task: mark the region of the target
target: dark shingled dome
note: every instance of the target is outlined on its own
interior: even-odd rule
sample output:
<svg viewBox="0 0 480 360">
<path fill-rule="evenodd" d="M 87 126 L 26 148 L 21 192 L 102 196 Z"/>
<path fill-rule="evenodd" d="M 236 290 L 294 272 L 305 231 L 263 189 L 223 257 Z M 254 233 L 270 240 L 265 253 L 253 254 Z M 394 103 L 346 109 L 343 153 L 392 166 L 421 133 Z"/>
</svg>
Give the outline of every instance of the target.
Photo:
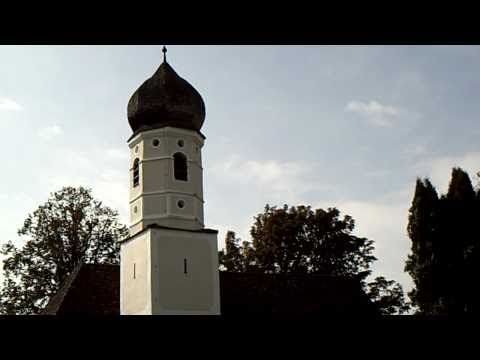
<svg viewBox="0 0 480 360">
<path fill-rule="evenodd" d="M 180 77 L 168 63 L 164 60 L 156 72 L 137 89 L 130 99 L 128 105 L 128 120 L 134 134 L 147 130 L 169 126 L 199 131 L 205 119 L 205 106 L 201 96 L 187 81 Z"/>
</svg>

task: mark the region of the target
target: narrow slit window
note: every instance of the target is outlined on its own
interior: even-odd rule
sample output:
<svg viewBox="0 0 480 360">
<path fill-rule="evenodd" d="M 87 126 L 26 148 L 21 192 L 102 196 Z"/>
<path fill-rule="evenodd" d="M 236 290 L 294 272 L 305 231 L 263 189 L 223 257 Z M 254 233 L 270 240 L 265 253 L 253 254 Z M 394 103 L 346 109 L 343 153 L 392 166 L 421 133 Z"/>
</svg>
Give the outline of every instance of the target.
<svg viewBox="0 0 480 360">
<path fill-rule="evenodd" d="M 135 187 L 139 185 L 140 176 L 139 175 L 139 160 L 137 157 L 134 161 L 133 168 L 133 187 Z"/>
<path fill-rule="evenodd" d="M 188 167 L 187 160 L 186 156 L 182 153 L 178 152 L 173 155 L 174 161 L 174 176 L 176 180 L 187 181 L 188 179 Z"/>
<path fill-rule="evenodd" d="M 184 274 L 185 274 L 189 273 L 187 271 L 187 260 L 188 259 L 184 258 Z"/>
<path fill-rule="evenodd" d="M 133 267 L 133 279 L 136 279 L 136 265 L 134 262 Z"/>
</svg>

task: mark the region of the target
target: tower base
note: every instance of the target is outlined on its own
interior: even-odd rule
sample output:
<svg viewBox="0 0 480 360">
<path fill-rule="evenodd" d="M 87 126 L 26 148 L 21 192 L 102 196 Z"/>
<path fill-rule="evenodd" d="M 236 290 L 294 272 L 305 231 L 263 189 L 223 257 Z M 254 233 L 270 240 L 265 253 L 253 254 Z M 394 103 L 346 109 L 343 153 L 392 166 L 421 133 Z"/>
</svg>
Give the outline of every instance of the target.
<svg viewBox="0 0 480 360">
<path fill-rule="evenodd" d="M 217 231 L 208 229 L 194 230 L 186 230 L 170 228 L 157 225 L 150 225 L 142 231 L 132 236 L 121 243 L 120 306 L 121 315 L 220 315 L 220 295 L 218 266 Z"/>
</svg>

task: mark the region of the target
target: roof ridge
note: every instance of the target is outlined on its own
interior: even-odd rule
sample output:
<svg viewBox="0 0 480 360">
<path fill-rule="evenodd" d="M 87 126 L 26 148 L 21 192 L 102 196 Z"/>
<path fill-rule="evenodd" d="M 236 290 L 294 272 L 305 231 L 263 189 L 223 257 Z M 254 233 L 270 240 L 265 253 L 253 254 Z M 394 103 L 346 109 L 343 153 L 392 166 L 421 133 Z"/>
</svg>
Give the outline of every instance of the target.
<svg viewBox="0 0 480 360">
<path fill-rule="evenodd" d="M 84 266 L 120 266 L 120 264 L 103 263 L 83 263 Z"/>
<path fill-rule="evenodd" d="M 64 299 L 74 280 L 78 274 L 81 268 L 84 264 L 82 260 L 80 260 L 77 265 L 76 264 L 71 273 L 66 277 L 62 283 L 54 296 L 50 298 L 48 303 L 44 309 L 39 313 L 42 315 L 56 315 Z"/>
</svg>

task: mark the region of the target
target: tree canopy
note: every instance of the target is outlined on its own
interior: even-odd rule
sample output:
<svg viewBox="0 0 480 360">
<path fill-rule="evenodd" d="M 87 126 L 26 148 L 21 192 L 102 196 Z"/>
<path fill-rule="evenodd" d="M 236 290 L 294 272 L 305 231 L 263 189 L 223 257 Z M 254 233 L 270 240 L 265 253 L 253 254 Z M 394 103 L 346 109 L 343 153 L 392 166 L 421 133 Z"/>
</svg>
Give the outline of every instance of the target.
<svg viewBox="0 0 480 360">
<path fill-rule="evenodd" d="M 388 280 L 382 276 L 374 278 L 374 281 L 368 283 L 367 288 L 367 294 L 372 302 L 376 305 L 382 315 L 406 314 L 410 309 L 410 304 L 405 301 L 404 297 L 404 293 L 401 285 L 392 280 Z"/>
<path fill-rule="evenodd" d="M 453 168 L 447 193 L 438 197 L 435 189 L 428 180 L 417 180 L 416 188 L 409 216 L 408 233 L 412 243 L 411 252 L 407 260 L 405 269 L 413 278 L 415 287 L 409 294 L 412 301 L 417 307 L 420 314 L 452 314 L 475 313 L 479 312 L 479 298 L 476 283 L 480 274 L 480 238 L 478 234 L 477 225 L 480 212 L 480 203 L 479 190 L 475 191 L 467 173 L 460 168 Z"/>
<path fill-rule="evenodd" d="M 358 278 L 366 291 L 377 305 L 386 307 L 383 313 L 403 313 L 408 307 L 404 301 L 401 285 L 383 278 L 377 278 L 367 290 L 365 281 L 371 272 L 370 265 L 376 259 L 373 255 L 373 240 L 353 235 L 355 223 L 353 217 L 346 215 L 340 217 L 340 211 L 335 208 L 313 210 L 310 206 L 289 207 L 285 205 L 281 208 L 267 206 L 263 212 L 256 216 L 250 232 L 253 242 L 244 241 L 240 245 L 240 239 L 235 238 L 235 233 L 230 231 L 226 234 L 225 249 L 219 252 L 219 262 L 224 270 L 235 272 L 292 273 L 331 275 Z"/>
<path fill-rule="evenodd" d="M 279 208 L 267 205 L 262 213 L 257 215 L 251 230 L 252 243 L 244 242 L 241 247 L 233 232 L 227 233 L 225 252 L 221 252 L 220 261 L 228 271 L 260 271 L 268 273 L 306 273 L 351 276 L 355 275 L 363 279 L 370 274 L 370 263 L 376 259 L 372 254 L 374 241 L 352 235 L 354 221 L 348 214 L 341 219 L 339 210 L 334 208 L 313 210 L 308 206 L 287 207 Z"/>
<path fill-rule="evenodd" d="M 92 197 L 91 190 L 83 188 L 65 187 L 51 195 L 47 202 L 37 208 L 33 213 L 28 215 L 18 234 L 27 240 L 19 249 L 11 240 L 3 246 L 0 253 L 6 257 L 3 263 L 5 277 L 1 293 L 0 311 L 5 314 L 34 314 L 43 309 L 51 296 L 55 294 L 61 284 L 79 262 L 96 263 L 119 264 L 119 247 L 116 242 L 127 235 L 127 227 L 118 221 L 118 213 Z"/>
</svg>

